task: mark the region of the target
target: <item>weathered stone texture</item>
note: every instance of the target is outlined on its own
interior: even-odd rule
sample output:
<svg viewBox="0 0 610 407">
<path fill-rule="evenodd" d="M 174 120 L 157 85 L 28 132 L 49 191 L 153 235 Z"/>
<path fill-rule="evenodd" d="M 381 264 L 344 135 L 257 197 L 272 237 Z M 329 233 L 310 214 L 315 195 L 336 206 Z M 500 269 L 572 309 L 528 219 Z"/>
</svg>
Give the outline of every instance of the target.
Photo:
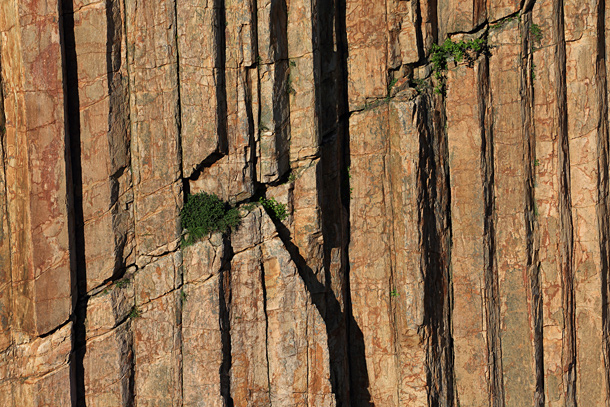
<svg viewBox="0 0 610 407">
<path fill-rule="evenodd" d="M 610 217 L 608 93 L 610 4 L 596 0 L 387 0 L 158 0 L 5 0 L 0 2 L 0 395 L 0 406 L 187 406 L 191 407 L 346 406 L 607 406 L 610 402 L 610 332 L 609 313 Z M 240 211 L 241 225 L 184 247 L 179 214 L 186 198 L 198 192 L 213 193 Z M 455 42 L 481 38 L 485 50 L 448 58 L 446 71 L 434 72 L 432 48 L 449 38 Z M 285 219 L 258 203 L 261 198 L 285 205 Z"/>
<path fill-rule="evenodd" d="M 85 242 L 84 247 L 87 276 L 87 290 L 91 290 L 121 271 L 122 267 L 132 262 L 133 225 L 131 176 L 129 146 L 130 141 L 128 119 L 129 115 L 128 88 L 126 66 L 126 43 L 124 31 L 124 11 L 121 2 L 116 1 L 92 3 L 76 1 L 74 5 L 74 44 L 69 44 L 68 54 L 78 52 L 78 99 L 79 117 L 70 119 L 78 122 L 78 126 L 71 125 L 73 143 L 80 141 L 80 146 L 73 146 L 80 154 L 80 161 L 73 170 L 81 179 L 82 185 L 75 190 L 76 200 L 82 203 L 82 225 Z"/>
<path fill-rule="evenodd" d="M 476 70 L 461 65 L 449 72 L 447 97 L 446 101 L 447 113 L 447 131 L 451 170 L 452 221 L 454 241 L 452 247 L 454 314 L 464 316 L 453 320 L 453 333 L 455 352 L 455 367 L 465 373 L 456 376 L 457 393 L 461 402 L 465 405 L 484 405 L 489 399 L 486 377 L 488 358 L 483 315 L 485 311 L 485 297 L 486 247 L 484 239 L 485 233 L 485 200 L 486 176 L 484 166 L 485 133 L 481 121 L 482 114 L 481 110 L 485 105 L 479 98 L 484 96 L 479 93 L 477 79 L 482 67 L 478 65 Z"/>
<path fill-rule="evenodd" d="M 67 133 L 65 129 L 62 52 L 57 12 L 59 8 L 57 2 L 32 1 L 23 2 L 11 1 L 2 3 L 0 22 L 2 37 L 2 76 L 5 122 L 3 136 L 11 242 L 12 318 L 12 328 L 30 335 L 49 332 L 68 319 L 72 308 L 72 286 L 69 218 L 70 192 L 66 182 L 67 164 Z"/>
</svg>

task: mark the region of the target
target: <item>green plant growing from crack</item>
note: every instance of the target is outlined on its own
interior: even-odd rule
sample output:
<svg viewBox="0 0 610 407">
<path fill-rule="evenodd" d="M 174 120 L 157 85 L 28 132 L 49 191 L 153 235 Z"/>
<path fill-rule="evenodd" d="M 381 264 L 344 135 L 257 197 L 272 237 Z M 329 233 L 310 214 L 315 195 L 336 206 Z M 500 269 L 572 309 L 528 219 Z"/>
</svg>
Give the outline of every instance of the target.
<svg viewBox="0 0 610 407">
<path fill-rule="evenodd" d="M 386 99 L 388 99 L 391 97 L 391 93 L 398 80 L 398 78 L 393 78 L 388 85 L 387 90 L 387 94 Z"/>
<path fill-rule="evenodd" d="M 442 45 L 433 44 L 430 53 L 430 61 L 432 64 L 434 75 L 438 82 L 435 88 L 435 93 L 440 94 L 445 94 L 446 88 L 446 72 L 448 68 L 448 60 L 452 58 L 457 63 L 465 60 L 470 64 L 482 53 L 487 50 L 487 43 L 485 38 L 479 38 L 467 41 L 461 40 L 455 43 L 448 37 Z"/>
<path fill-rule="evenodd" d="M 531 24 L 530 27 L 530 32 L 534 41 L 539 43 L 542 40 L 543 36 L 542 30 L 538 24 Z"/>
<path fill-rule="evenodd" d="M 214 232 L 226 232 L 231 228 L 235 228 L 242 222 L 237 208 L 232 208 L 226 203 L 222 201 L 215 195 L 203 192 L 192 195 L 189 195 L 183 208 L 180 213 L 181 225 L 185 233 L 182 243 L 183 247 L 191 245 L 205 236 Z"/>
<path fill-rule="evenodd" d="M 280 221 L 284 220 L 288 217 L 288 213 L 285 204 L 279 203 L 275 198 L 271 198 L 267 199 L 262 197 L 258 200 L 266 210 L 271 218 Z"/>
<path fill-rule="evenodd" d="M 134 306 L 131 310 L 128 316 L 131 319 L 139 318 L 140 317 L 142 313 L 141 312 L 137 306 Z"/>
<path fill-rule="evenodd" d="M 119 288 L 123 288 L 130 284 L 130 282 L 131 282 L 129 278 L 123 278 L 125 279 L 118 280 L 115 284 L 116 287 Z"/>
</svg>

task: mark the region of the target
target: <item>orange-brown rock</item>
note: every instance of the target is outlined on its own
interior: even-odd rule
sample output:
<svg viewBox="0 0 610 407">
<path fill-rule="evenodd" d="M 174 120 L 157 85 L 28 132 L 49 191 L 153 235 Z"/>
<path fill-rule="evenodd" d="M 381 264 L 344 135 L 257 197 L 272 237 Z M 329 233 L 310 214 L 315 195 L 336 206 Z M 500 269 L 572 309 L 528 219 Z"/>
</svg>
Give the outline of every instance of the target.
<svg viewBox="0 0 610 407">
<path fill-rule="evenodd" d="M 0 407 L 100 406 L 310 407 L 489 406 L 610 406 L 610 194 L 608 98 L 610 3 L 597 0 L 387 0 L 306 1 L 302 0 L 2 0 L 0 8 Z M 213 193 L 239 211 L 241 223 L 231 230 L 213 233 L 187 247 L 179 214 L 190 194 Z M 439 51 L 447 39 L 469 49 Z"/>
</svg>

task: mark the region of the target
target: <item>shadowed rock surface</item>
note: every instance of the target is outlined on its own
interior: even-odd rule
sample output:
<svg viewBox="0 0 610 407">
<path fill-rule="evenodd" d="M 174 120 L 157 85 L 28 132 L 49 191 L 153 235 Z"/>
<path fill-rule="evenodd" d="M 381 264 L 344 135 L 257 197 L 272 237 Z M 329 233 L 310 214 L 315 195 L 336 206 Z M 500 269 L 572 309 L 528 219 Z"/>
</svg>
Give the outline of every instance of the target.
<svg viewBox="0 0 610 407">
<path fill-rule="evenodd" d="M 599 0 L 1 0 L 0 17 L 0 406 L 315 407 L 610 406 L 610 324 L 608 312 L 610 236 L 607 27 L 610 23 L 610 2 Z M 215 194 L 240 210 L 241 226 L 225 234 L 215 233 L 187 248 L 181 245 L 180 211 L 188 195 L 200 192 Z M 433 62 L 448 37 L 455 46 L 481 39 L 482 49 L 448 55 L 445 71 Z M 263 197 L 284 204 L 290 216 L 280 220 L 258 202 Z"/>
</svg>

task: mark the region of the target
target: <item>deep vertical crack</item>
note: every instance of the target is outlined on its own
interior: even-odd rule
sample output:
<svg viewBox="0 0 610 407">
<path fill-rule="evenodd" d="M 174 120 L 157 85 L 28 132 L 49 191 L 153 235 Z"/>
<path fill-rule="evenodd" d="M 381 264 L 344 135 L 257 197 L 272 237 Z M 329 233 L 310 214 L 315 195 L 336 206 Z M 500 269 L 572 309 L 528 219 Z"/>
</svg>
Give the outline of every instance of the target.
<svg viewBox="0 0 610 407">
<path fill-rule="evenodd" d="M 222 354 L 222 361 L 219 374 L 220 376 L 220 389 L 224 404 L 224 407 L 233 407 L 234 403 L 231 394 L 231 368 L 232 362 L 231 339 L 231 288 L 230 284 L 231 278 L 231 264 L 233 256 L 233 250 L 228 237 L 224 237 L 225 253 L 227 257 L 223 266 L 220 271 L 219 282 L 219 323 L 221 332 Z"/>
<path fill-rule="evenodd" d="M 608 218 L 610 214 L 609 189 L 609 144 L 608 101 L 606 44 L 606 22 L 605 1 L 599 1 L 597 5 L 597 49 L 596 72 L 597 96 L 599 109 L 597 130 L 598 182 L 597 186 L 598 202 L 596 207 L 600 249 L 600 267 L 602 310 L 602 348 L 606 379 L 606 399 L 610 401 L 610 336 L 609 305 L 610 283 L 609 279 L 610 275 L 610 222 Z"/>
<path fill-rule="evenodd" d="M 216 48 L 215 63 L 216 105 L 217 128 L 218 142 L 217 148 L 219 153 L 227 155 L 229 146 L 228 138 L 227 117 L 228 113 L 227 108 L 226 67 L 226 33 L 225 33 L 227 22 L 225 0 L 213 0 L 215 15 L 215 28 L 214 26 Z"/>
<path fill-rule="evenodd" d="M 553 15 L 556 22 L 555 40 L 557 100 L 558 104 L 558 126 L 557 130 L 559 141 L 559 178 L 560 182 L 559 199 L 560 225 L 561 234 L 560 253 L 561 262 L 560 267 L 560 272 L 562 283 L 562 302 L 564 321 L 562 348 L 563 377 L 566 407 L 576 406 L 576 337 L 574 287 L 574 242 L 572 212 L 570 162 L 568 124 L 566 69 L 566 45 L 564 28 L 564 0 L 559 0 L 553 3 Z"/>
<path fill-rule="evenodd" d="M 543 309 L 542 297 L 540 285 L 540 272 L 539 249 L 540 243 L 538 223 L 538 212 L 535 194 L 536 188 L 536 135 L 533 121 L 534 113 L 534 70 L 533 51 L 532 16 L 529 12 L 523 14 L 520 26 L 522 43 L 521 51 L 520 76 L 521 112 L 524 149 L 525 153 L 524 166 L 525 179 L 524 184 L 525 197 L 524 212 L 526 231 L 527 259 L 527 270 L 530 286 L 530 320 L 532 321 L 536 387 L 534 397 L 534 406 L 543 407 L 545 399 L 544 386 Z"/>
<path fill-rule="evenodd" d="M 76 302 L 72 317 L 73 323 L 71 361 L 70 366 L 71 370 L 70 381 L 72 405 L 80 407 L 86 406 L 85 393 L 84 362 L 84 356 L 86 352 L 86 333 L 85 320 L 88 299 L 86 293 L 86 285 L 87 279 L 85 249 L 81 152 L 81 132 L 79 90 L 78 83 L 78 66 L 74 27 L 74 9 L 72 0 L 63 0 L 60 4 L 60 40 L 63 45 L 63 64 L 65 107 L 65 115 L 68 145 L 70 157 L 67 173 L 67 179 L 68 190 L 72 192 L 72 203 L 70 220 L 73 239 L 70 252 L 73 257 L 72 267 L 76 282 L 72 295 Z"/>
<path fill-rule="evenodd" d="M 426 95 L 420 96 L 416 105 L 417 125 L 419 136 L 418 191 L 421 258 L 421 266 L 424 276 L 424 325 L 426 330 L 427 350 L 426 360 L 428 388 L 428 402 L 430 406 L 451 407 L 455 405 L 453 340 L 451 331 L 452 303 L 452 290 L 450 270 L 451 214 L 450 205 L 449 164 L 444 97 Z"/>
<path fill-rule="evenodd" d="M 494 407 L 504 407 L 504 393 L 501 338 L 500 333 L 500 316 L 498 274 L 496 259 L 496 224 L 495 191 L 494 146 L 492 108 L 491 94 L 489 84 L 489 59 L 486 55 L 479 63 L 478 75 L 479 93 L 478 97 L 479 103 L 481 138 L 481 169 L 485 209 L 483 242 L 484 246 L 484 283 L 485 313 L 487 332 L 487 362 L 489 367 L 488 390 L 490 397 L 490 405 Z"/>
</svg>

